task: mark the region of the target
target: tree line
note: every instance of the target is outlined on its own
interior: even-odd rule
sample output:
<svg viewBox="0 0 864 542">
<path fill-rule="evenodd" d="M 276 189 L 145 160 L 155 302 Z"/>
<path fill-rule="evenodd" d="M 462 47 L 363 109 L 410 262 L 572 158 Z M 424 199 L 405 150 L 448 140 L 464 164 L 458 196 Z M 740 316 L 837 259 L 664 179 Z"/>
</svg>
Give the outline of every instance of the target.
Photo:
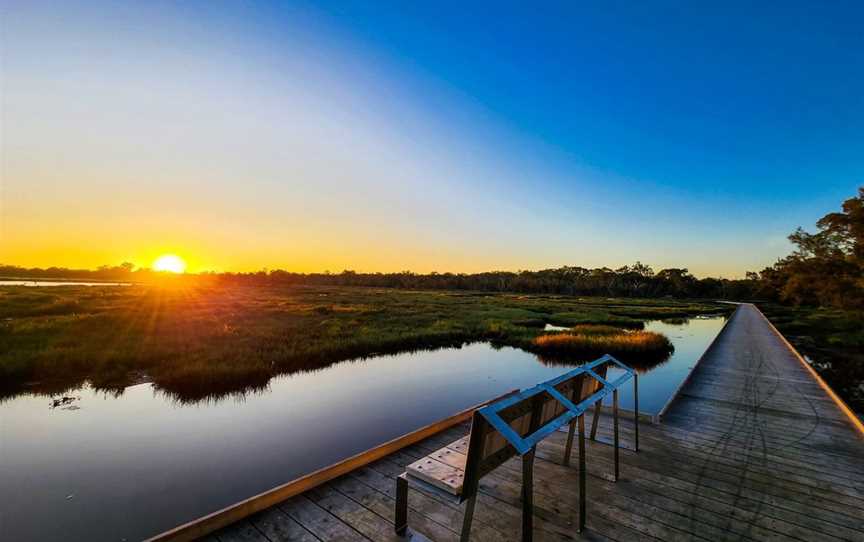
<svg viewBox="0 0 864 542">
<path fill-rule="evenodd" d="M 815 234 L 799 228 L 788 237 L 795 248 L 792 253 L 761 272 L 748 272 L 745 279 L 697 278 L 685 268 L 670 268 L 657 271 L 639 262 L 616 269 L 570 266 L 534 271 L 494 271 L 478 273 L 416 273 L 408 271 L 393 273 L 364 273 L 347 270 L 337 273 L 298 273 L 282 270 L 264 270 L 246 273 L 201 273 L 193 277 L 220 284 L 257 285 L 305 285 L 360 286 L 386 288 L 458 290 L 497 292 L 622 297 L 655 297 L 710 298 L 745 300 L 768 300 L 797 305 L 825 306 L 856 309 L 864 308 L 864 187 L 860 187 L 857 196 L 845 200 L 839 212 L 830 213 L 818 221 Z M 45 269 L 0 265 L 0 277 L 55 278 L 149 282 L 162 275 L 147 268 L 136 269 L 130 262 L 117 266 L 104 266 L 94 270 L 69 269 L 53 267 Z"/>
</svg>

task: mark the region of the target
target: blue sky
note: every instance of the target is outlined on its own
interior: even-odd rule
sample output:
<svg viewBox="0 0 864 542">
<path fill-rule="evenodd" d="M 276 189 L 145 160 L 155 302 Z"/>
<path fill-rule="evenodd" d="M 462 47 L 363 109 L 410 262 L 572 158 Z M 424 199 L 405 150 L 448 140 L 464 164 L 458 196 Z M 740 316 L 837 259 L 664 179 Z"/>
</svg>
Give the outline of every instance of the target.
<svg viewBox="0 0 864 542">
<path fill-rule="evenodd" d="M 12 3 L 6 7 L 3 119 L 4 194 L 0 257 L 5 263 L 85 265 L 131 260 L 143 265 L 164 250 L 185 254 L 193 270 L 258 268 L 470 271 L 579 265 L 616 267 L 640 260 L 656 267 L 688 267 L 698 275 L 739 276 L 769 264 L 790 250 L 784 235 L 837 208 L 864 180 L 864 8 L 857 4 L 633 3 L 519 5 L 515 3 L 158 3 Z M 107 212 L 115 228 L 107 234 L 97 218 Z M 96 246 L 85 241 L 97 231 L 106 241 Z M 36 199 L 33 188 L 52 196 Z"/>
</svg>

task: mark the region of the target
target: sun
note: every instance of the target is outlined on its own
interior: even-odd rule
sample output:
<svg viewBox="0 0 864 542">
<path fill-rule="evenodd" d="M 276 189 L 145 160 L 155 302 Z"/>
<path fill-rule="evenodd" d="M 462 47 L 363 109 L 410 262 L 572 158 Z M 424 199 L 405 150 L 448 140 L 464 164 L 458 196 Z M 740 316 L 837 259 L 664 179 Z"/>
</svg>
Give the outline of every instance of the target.
<svg viewBox="0 0 864 542">
<path fill-rule="evenodd" d="M 186 268 L 186 264 L 184 260 L 178 256 L 173 254 L 165 254 L 156 259 L 153 264 L 153 268 L 155 271 L 176 273 L 183 273 Z"/>
</svg>

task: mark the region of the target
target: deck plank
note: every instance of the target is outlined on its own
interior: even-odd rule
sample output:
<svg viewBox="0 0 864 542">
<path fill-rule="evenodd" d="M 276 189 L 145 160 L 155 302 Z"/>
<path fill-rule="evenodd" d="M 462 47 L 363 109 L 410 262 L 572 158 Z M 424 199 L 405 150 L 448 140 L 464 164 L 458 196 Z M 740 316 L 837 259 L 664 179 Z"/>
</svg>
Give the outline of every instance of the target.
<svg viewBox="0 0 864 542">
<path fill-rule="evenodd" d="M 287 541 L 306 542 L 317 542 L 321 540 L 313 535 L 294 520 L 277 507 L 274 507 L 249 518 L 250 523 L 256 527 L 270 542 L 283 542 Z"/>
<path fill-rule="evenodd" d="M 277 506 L 298 523 L 321 540 L 340 542 L 364 542 L 368 539 L 330 513 L 313 502 L 305 495 L 299 495 Z"/>
</svg>

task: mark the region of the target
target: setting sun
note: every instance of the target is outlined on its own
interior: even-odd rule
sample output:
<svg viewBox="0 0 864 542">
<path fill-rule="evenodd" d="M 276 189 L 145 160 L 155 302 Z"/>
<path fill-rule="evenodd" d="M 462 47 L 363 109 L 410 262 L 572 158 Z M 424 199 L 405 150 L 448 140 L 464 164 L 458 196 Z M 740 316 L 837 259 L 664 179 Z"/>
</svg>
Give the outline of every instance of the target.
<svg viewBox="0 0 864 542">
<path fill-rule="evenodd" d="M 183 259 L 176 255 L 171 254 L 167 254 L 161 256 L 154 261 L 153 268 L 156 271 L 178 273 L 183 273 L 186 268 L 186 264 Z"/>
</svg>

